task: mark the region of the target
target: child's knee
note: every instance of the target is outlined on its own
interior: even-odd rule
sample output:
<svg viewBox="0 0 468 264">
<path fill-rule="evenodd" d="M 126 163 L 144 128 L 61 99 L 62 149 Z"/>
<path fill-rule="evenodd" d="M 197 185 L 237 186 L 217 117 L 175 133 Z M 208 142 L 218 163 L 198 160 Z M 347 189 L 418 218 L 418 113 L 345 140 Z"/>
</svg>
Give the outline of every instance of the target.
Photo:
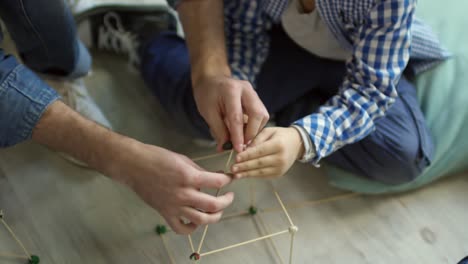
<svg viewBox="0 0 468 264">
<path fill-rule="evenodd" d="M 371 170 L 367 172 L 369 177 L 384 183 L 396 185 L 410 182 L 416 179 L 429 164 L 426 159 L 421 146 L 421 140 L 417 131 L 412 131 L 415 133 L 406 133 L 405 135 L 401 135 L 400 140 L 393 142 L 386 142 L 386 144 L 376 149 L 370 158 L 371 162 L 375 162 L 379 166 L 371 166 Z"/>
</svg>

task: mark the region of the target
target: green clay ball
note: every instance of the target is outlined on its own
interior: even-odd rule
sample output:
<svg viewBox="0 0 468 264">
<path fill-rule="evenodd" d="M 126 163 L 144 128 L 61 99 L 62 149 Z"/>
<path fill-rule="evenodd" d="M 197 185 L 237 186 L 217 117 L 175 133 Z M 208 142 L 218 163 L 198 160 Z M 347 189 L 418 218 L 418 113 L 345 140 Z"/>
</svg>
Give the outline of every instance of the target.
<svg viewBox="0 0 468 264">
<path fill-rule="evenodd" d="M 40 259 L 39 257 L 35 255 L 31 255 L 30 259 L 29 260 L 29 264 L 36 264 L 40 263 Z"/>
<path fill-rule="evenodd" d="M 167 230 L 166 226 L 162 225 L 157 225 L 155 230 L 158 235 L 162 235 L 166 233 L 167 231 Z"/>
<path fill-rule="evenodd" d="M 228 141 L 229 142 L 224 143 L 222 147 L 223 150 L 228 151 L 226 150 L 230 150 L 234 147 L 233 146 L 232 142 Z"/>
<path fill-rule="evenodd" d="M 252 205 L 249 209 L 249 213 L 250 215 L 254 215 L 257 214 L 257 208 L 253 206 Z"/>
</svg>

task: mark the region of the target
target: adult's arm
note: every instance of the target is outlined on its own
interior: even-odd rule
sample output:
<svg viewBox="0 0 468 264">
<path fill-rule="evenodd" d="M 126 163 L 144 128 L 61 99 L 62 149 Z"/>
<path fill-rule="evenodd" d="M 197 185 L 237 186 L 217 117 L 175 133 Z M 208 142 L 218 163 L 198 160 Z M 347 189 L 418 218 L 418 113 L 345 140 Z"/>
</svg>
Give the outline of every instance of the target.
<svg viewBox="0 0 468 264">
<path fill-rule="evenodd" d="M 264 126 L 268 120 L 269 116 L 265 107 L 254 90 L 250 82 L 245 80 L 244 76 L 237 71 L 233 73 L 228 61 L 228 57 L 226 49 L 226 40 L 224 22 L 224 11 L 223 0 L 186 0 L 178 3 L 177 8 L 183 26 L 190 55 L 193 90 L 198 109 L 210 127 L 211 131 L 218 144 L 218 149 L 228 140 L 232 141 L 236 150 L 240 152 L 245 144 L 252 140 L 255 136 Z M 244 115 L 249 117 L 244 131 Z"/>
<path fill-rule="evenodd" d="M 218 221 L 224 208 L 232 202 L 233 194 L 231 193 L 218 198 L 200 192 L 198 188 L 219 188 L 229 183 L 230 179 L 227 175 L 207 172 L 183 156 L 155 146 L 147 145 L 111 131 L 83 117 L 58 100 L 57 93 L 25 66 L 18 63 L 15 58 L 2 56 L 0 62 L 0 147 L 7 147 L 31 139 L 54 150 L 67 153 L 83 161 L 113 179 L 128 185 L 148 204 L 159 211 L 173 229 L 180 233 L 190 233 L 198 226 Z M 181 223 L 180 216 L 188 219 L 192 222 L 189 226 Z"/>
</svg>

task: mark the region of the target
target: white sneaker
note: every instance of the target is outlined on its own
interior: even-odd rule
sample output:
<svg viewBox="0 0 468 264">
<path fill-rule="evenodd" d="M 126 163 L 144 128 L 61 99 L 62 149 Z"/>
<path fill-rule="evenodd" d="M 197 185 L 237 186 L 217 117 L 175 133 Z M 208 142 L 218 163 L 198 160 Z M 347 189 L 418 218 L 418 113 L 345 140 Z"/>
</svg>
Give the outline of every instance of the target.
<svg viewBox="0 0 468 264">
<path fill-rule="evenodd" d="M 183 30 L 176 11 L 169 6 L 166 0 L 65 0 L 68 2 L 76 21 L 79 26 L 79 31 L 83 31 L 81 28 L 86 20 L 90 17 L 96 14 L 100 14 L 109 12 L 130 11 L 146 13 L 160 13 L 164 12 L 169 13 L 177 19 L 176 32 L 181 36 L 183 36 Z"/>
<path fill-rule="evenodd" d="M 111 124 L 89 94 L 85 85 L 82 79 L 79 79 L 72 81 L 50 78 L 45 77 L 44 80 L 61 95 L 63 102 L 86 118 L 95 122 L 109 129 L 113 129 Z M 87 164 L 67 154 L 63 153 L 58 153 L 63 157 L 69 161 L 77 165 L 84 167 L 88 167 Z"/>
<path fill-rule="evenodd" d="M 122 24 L 120 17 L 117 13 L 113 12 L 107 12 L 103 17 L 103 25 L 99 26 L 99 31 L 97 39 L 97 48 L 100 50 L 105 50 L 112 51 L 118 54 L 128 55 L 128 69 L 134 72 L 138 72 L 136 70 L 140 64 L 140 58 L 138 53 L 138 49 L 140 45 L 140 43 L 137 35 L 129 31 L 125 30 Z"/>
<path fill-rule="evenodd" d="M 128 57 L 128 67 L 131 72 L 137 72 L 140 64 L 140 46 L 150 41 L 161 32 L 166 31 L 177 31 L 177 18 L 172 13 L 165 11 L 146 11 L 134 10 L 129 8 L 128 10 L 111 9 L 100 12 L 96 11 L 86 19 L 79 24 L 79 32 L 80 38 L 87 47 L 103 51 L 111 52 L 118 55 L 124 55 Z"/>
<path fill-rule="evenodd" d="M 148 11 L 152 10 L 167 11 L 173 9 L 168 5 L 167 0 L 67 0 L 71 9 L 73 13 L 79 22 L 83 17 L 86 17 L 97 12 L 109 11 L 117 9 L 126 9 L 139 10 L 137 9 Z"/>
</svg>

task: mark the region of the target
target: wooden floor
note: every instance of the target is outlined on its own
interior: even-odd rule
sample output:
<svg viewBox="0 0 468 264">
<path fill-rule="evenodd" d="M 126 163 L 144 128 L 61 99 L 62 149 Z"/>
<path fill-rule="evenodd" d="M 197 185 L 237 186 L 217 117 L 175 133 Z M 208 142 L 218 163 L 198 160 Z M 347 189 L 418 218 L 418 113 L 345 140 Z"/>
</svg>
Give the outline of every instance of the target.
<svg viewBox="0 0 468 264">
<path fill-rule="evenodd" d="M 31 252 L 41 257 L 41 263 L 52 264 L 85 264 L 170 263 L 170 258 L 162 240 L 152 231 L 160 221 L 158 214 L 139 200 L 133 193 L 95 172 L 73 166 L 51 151 L 31 143 L 26 143 L 7 150 L 0 150 L 0 207 L 5 213 L 5 218 Z M 461 175 L 445 179 L 415 192 L 388 196 L 360 196 L 313 207 L 290 209 L 291 218 L 299 228 L 295 243 L 294 263 L 315 263 L 324 264 L 363 263 L 454 264 L 468 253 L 468 177 Z M 128 72 L 124 61 L 104 54 L 96 54 L 94 73 L 87 81 L 91 92 L 108 116 L 117 131 L 148 143 L 164 146 L 192 157 L 211 153 L 211 150 L 197 148 L 186 138 L 176 133 L 172 125 L 137 75 Z M 334 196 L 344 192 L 328 186 L 323 171 L 299 164 L 286 177 L 272 182 L 260 181 L 256 182 L 240 181 L 229 187 L 236 192 L 236 201 L 227 213 L 246 210 L 250 203 L 250 185 L 254 184 L 256 205 L 260 208 L 279 207 L 271 190 L 271 184 L 275 187 L 286 204 Z M 254 238 L 266 233 L 288 229 L 289 223 L 280 210 L 261 214 L 254 217 L 248 216 L 228 219 L 219 224 L 210 227 L 202 251 L 207 251 Z M 281 263 L 275 252 L 272 242 L 264 241 L 205 257 L 200 263 Z M 187 238 L 170 233 L 164 236 L 170 253 L 177 263 L 188 263 L 190 251 Z M 22 252 L 4 229 L 0 227 L 0 251 Z M 289 235 L 283 235 L 272 240 L 287 264 L 289 249 Z M 209 169 L 223 168 L 224 157 L 201 163 Z M 13 264 L 25 262 L 0 258 L 0 263 Z M 194 235 L 195 245 L 200 238 L 200 231 Z M 260 216 L 265 225 L 259 222 Z"/>
</svg>

